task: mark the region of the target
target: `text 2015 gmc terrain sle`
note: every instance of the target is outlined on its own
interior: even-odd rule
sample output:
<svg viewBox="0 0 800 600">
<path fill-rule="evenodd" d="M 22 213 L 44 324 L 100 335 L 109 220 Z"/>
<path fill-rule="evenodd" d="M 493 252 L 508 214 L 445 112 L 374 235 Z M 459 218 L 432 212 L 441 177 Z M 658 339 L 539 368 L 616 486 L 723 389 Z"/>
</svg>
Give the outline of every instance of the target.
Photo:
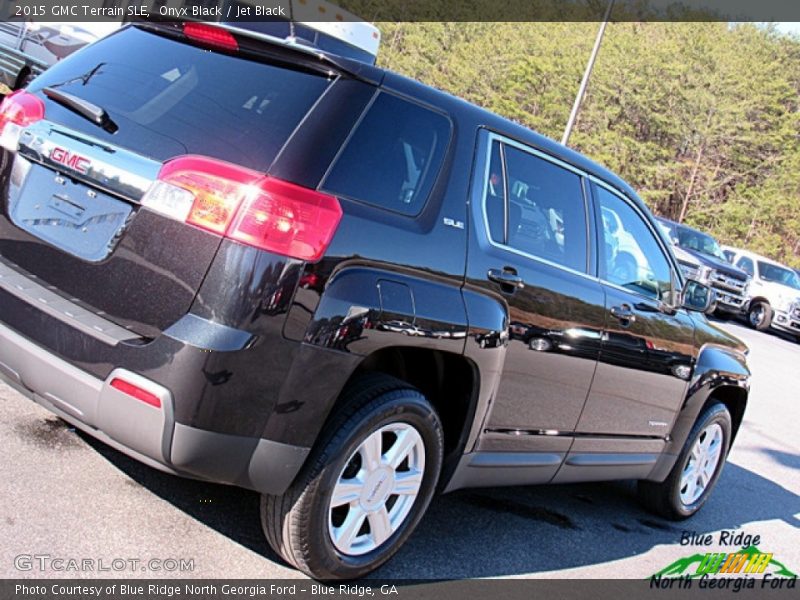
<svg viewBox="0 0 800 600">
<path fill-rule="evenodd" d="M 204 24 L 130 25 L 56 65 L 3 103 L 0 238 L 0 372 L 7 382 L 73 425 L 154 468 L 260 491 L 263 532 L 280 556 L 310 575 L 324 579 L 360 577 L 386 561 L 414 531 L 435 492 L 470 487 L 637 478 L 646 505 L 670 518 L 688 518 L 708 500 L 742 420 L 750 383 L 743 344 L 710 325 L 703 314 L 714 297 L 702 283 L 684 280 L 666 240 L 636 193 L 619 178 L 583 157 L 529 130 L 424 85 L 362 63 Z M 616 264 L 622 238 L 638 245 L 636 268 Z"/>
</svg>

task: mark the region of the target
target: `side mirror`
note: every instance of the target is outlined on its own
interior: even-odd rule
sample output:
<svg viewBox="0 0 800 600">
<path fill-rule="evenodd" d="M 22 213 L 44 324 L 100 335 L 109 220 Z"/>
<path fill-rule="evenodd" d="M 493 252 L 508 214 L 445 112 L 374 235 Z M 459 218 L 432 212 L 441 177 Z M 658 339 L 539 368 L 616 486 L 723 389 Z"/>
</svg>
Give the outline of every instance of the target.
<svg viewBox="0 0 800 600">
<path fill-rule="evenodd" d="M 698 312 L 707 312 L 714 303 L 716 299 L 716 295 L 713 289 L 697 281 L 689 279 L 683 291 L 682 305 L 686 310 Z"/>
</svg>

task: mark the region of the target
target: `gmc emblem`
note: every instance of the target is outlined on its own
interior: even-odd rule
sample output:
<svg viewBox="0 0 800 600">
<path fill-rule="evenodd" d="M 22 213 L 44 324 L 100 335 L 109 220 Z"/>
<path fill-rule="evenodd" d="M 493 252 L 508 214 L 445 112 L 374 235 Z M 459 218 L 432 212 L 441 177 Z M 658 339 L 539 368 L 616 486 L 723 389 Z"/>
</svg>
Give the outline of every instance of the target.
<svg viewBox="0 0 800 600">
<path fill-rule="evenodd" d="M 90 161 L 89 159 L 76 153 L 72 153 L 64 148 L 60 147 L 54 147 L 50 153 L 50 158 L 55 162 L 65 166 L 79 173 L 84 174 L 88 172 Z"/>
</svg>

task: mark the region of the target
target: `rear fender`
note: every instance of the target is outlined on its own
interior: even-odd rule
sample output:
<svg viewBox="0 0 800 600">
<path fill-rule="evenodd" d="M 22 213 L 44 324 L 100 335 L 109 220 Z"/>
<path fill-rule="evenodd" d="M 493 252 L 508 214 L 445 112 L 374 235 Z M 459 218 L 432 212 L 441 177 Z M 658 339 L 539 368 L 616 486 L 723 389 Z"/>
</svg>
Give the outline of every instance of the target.
<svg viewBox="0 0 800 600">
<path fill-rule="evenodd" d="M 392 270 L 358 262 L 351 262 L 337 269 L 329 279 L 281 389 L 278 401 L 263 437 L 284 443 L 308 447 L 313 445 L 327 417 L 350 377 L 366 357 L 388 348 L 424 348 L 457 355 L 463 354 L 467 331 L 466 313 L 459 282 L 408 271 Z"/>
</svg>

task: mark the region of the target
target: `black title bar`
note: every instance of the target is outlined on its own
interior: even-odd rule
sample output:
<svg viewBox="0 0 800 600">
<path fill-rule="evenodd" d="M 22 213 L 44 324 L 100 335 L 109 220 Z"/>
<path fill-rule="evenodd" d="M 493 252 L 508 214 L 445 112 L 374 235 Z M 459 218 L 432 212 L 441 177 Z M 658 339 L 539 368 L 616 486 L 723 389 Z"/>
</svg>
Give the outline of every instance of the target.
<svg viewBox="0 0 800 600">
<path fill-rule="evenodd" d="M 332 3 L 316 0 L 0 0 L 0 21 L 21 21 L 109 22 L 144 18 L 181 19 L 236 22 L 281 19 L 326 22 L 352 20 L 354 15 L 369 22 L 536 21 L 603 21 L 610 0 L 338 0 Z M 610 20 L 614 22 L 635 21 L 704 21 L 743 22 L 800 21 L 800 1 L 788 0 L 614 0 Z"/>
</svg>

